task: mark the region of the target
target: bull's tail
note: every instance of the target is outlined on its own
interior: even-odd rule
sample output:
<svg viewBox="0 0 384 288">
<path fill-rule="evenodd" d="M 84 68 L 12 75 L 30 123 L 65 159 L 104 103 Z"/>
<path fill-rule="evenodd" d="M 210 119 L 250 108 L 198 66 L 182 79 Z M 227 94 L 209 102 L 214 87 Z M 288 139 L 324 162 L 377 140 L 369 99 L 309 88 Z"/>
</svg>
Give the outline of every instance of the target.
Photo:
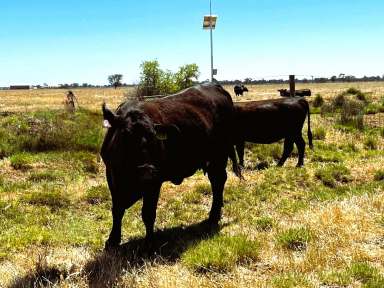
<svg viewBox="0 0 384 288">
<path fill-rule="evenodd" d="M 310 125 L 310 108 L 308 102 L 305 103 L 307 103 L 307 107 L 308 123 L 308 130 L 307 132 L 309 144 L 309 148 L 312 149 L 313 149 L 313 143 L 312 138 L 313 138 Z"/>
<path fill-rule="evenodd" d="M 242 180 L 244 179 L 242 175 L 240 165 L 238 164 L 236 155 L 234 146 L 232 144 L 229 153 L 229 158 L 231 159 L 232 163 L 233 171 L 237 177 L 239 177 L 241 181 Z"/>
</svg>

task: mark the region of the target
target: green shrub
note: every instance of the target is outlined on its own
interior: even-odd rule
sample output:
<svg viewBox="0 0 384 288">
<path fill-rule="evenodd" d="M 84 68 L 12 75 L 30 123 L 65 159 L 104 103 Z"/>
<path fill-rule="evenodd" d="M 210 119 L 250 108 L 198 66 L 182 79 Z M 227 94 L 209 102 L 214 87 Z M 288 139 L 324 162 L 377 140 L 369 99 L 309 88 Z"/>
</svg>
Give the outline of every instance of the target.
<svg viewBox="0 0 384 288">
<path fill-rule="evenodd" d="M 295 250 L 302 250 L 306 249 L 308 243 L 311 239 L 312 238 L 311 233 L 307 228 L 301 227 L 299 228 L 291 228 L 278 234 L 276 237 L 276 240 L 279 245 L 286 249 Z"/>
<path fill-rule="evenodd" d="M 314 99 L 312 103 L 313 107 L 320 107 L 324 104 L 324 100 L 322 96 L 320 95 L 322 94 L 316 94 Z"/>
<path fill-rule="evenodd" d="M 367 94 L 362 92 L 361 90 L 354 88 L 350 88 L 345 91 L 346 96 L 347 95 L 353 95 L 357 98 L 356 99 L 367 103 L 368 101 Z"/>
<path fill-rule="evenodd" d="M 249 261 L 256 261 L 258 258 L 260 248 L 258 242 L 249 240 L 244 236 L 233 236 L 217 235 L 210 239 L 204 240 L 198 243 L 194 246 L 188 249 L 181 257 L 182 262 L 188 267 L 194 270 L 203 272 L 207 271 L 224 272 L 228 271 L 234 268 L 235 265 L 239 263 L 246 263 Z"/>
<path fill-rule="evenodd" d="M 333 188 L 337 187 L 337 183 L 346 183 L 352 181 L 349 169 L 343 165 L 339 164 L 334 165 L 330 165 L 323 168 L 318 169 L 315 173 L 316 178 L 317 178 L 322 181 L 323 185 Z"/>
<path fill-rule="evenodd" d="M 332 99 L 332 106 L 336 108 L 341 108 L 344 104 L 346 100 L 345 94 L 343 93 L 339 94 L 336 97 Z"/>
</svg>

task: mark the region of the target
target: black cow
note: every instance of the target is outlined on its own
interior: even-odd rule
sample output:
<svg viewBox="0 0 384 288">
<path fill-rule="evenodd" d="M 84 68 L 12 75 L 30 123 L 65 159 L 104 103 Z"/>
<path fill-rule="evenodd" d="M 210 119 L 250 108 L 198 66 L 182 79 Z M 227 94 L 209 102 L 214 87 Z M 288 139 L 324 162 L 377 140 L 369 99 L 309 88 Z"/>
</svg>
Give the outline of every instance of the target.
<svg viewBox="0 0 384 288">
<path fill-rule="evenodd" d="M 311 96 L 311 90 L 309 89 L 303 89 L 299 90 L 295 90 L 295 96 L 303 97 L 306 96 Z M 280 92 L 280 96 L 285 97 L 290 97 L 290 90 L 284 89 L 279 89 L 278 92 Z"/>
<path fill-rule="evenodd" d="M 309 145 L 311 149 L 313 148 L 312 139 L 312 135 L 310 127 L 310 114 L 308 102 L 302 98 L 287 98 L 285 99 L 277 99 L 257 101 L 239 102 L 235 102 L 236 115 L 236 119 L 235 123 L 237 135 L 236 148 L 239 159 L 240 165 L 244 166 L 244 141 L 263 144 L 269 144 L 284 139 L 284 152 L 277 166 L 282 166 L 291 153 L 295 142 L 299 153 L 298 168 L 304 164 L 305 141 L 302 136 L 302 129 L 306 116 L 308 116 L 308 132 Z"/>
<path fill-rule="evenodd" d="M 248 92 L 248 88 L 243 85 L 235 85 L 234 88 L 234 92 L 236 96 L 243 96 L 243 92 Z"/>
<path fill-rule="evenodd" d="M 228 92 L 218 85 L 207 84 L 187 89 L 177 94 L 147 102 L 126 102 L 120 105 L 114 114 L 103 105 L 104 123 L 109 125 L 101 150 L 101 155 L 106 167 L 107 182 L 112 196 L 112 209 L 113 223 L 112 230 L 106 244 L 106 249 L 119 245 L 121 238 L 121 223 L 124 211 L 143 197 L 142 218 L 146 228 L 146 236 L 149 240 L 153 235 L 157 204 L 161 186 L 164 181 L 170 181 L 177 185 L 181 184 L 183 179 L 194 174 L 196 170 L 201 169 L 206 172 L 211 183 L 213 198 L 212 206 L 209 216 L 209 223 L 217 224 L 221 217 L 221 209 L 223 205 L 223 189 L 227 178 L 226 169 L 228 156 L 232 158 L 234 172 L 240 177 L 240 170 L 236 160 L 231 129 L 234 118 L 234 108 L 232 100 Z"/>
</svg>

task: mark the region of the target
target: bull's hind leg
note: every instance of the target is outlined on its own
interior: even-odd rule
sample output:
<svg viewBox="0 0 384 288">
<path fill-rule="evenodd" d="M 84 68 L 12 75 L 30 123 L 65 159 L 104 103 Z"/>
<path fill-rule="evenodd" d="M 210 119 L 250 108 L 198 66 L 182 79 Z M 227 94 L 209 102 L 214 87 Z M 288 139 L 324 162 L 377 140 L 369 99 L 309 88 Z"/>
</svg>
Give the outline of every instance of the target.
<svg viewBox="0 0 384 288">
<path fill-rule="evenodd" d="M 293 139 L 289 138 L 285 138 L 284 143 L 284 149 L 283 154 L 277 165 L 279 166 L 283 166 L 285 162 L 292 152 L 293 148 Z"/>
<path fill-rule="evenodd" d="M 220 220 L 221 216 L 221 211 L 223 204 L 223 192 L 225 183 L 227 179 L 227 175 L 226 170 L 227 159 L 226 159 L 220 163 L 211 162 L 208 168 L 208 177 L 210 181 L 213 195 L 212 205 L 209 216 L 209 222 L 213 224 L 217 224 Z"/>
<path fill-rule="evenodd" d="M 298 149 L 298 158 L 299 156 L 297 167 L 302 167 L 304 164 L 304 160 L 305 146 L 305 142 L 301 134 L 295 138 L 295 143 Z"/>
</svg>

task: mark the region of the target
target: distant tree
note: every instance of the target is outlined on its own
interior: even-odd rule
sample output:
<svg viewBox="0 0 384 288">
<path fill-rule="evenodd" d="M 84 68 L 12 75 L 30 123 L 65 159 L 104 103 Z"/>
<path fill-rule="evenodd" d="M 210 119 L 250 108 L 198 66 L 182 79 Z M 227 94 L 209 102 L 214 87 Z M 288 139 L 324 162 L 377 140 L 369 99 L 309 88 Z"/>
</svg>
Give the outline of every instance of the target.
<svg viewBox="0 0 384 288">
<path fill-rule="evenodd" d="M 178 72 L 175 75 L 175 80 L 178 90 L 184 89 L 192 86 L 193 84 L 193 80 L 197 80 L 200 74 L 199 69 L 197 64 L 187 64 L 180 67 Z"/>
<path fill-rule="evenodd" d="M 164 73 L 160 68 L 159 62 L 157 60 L 154 60 L 150 61 L 144 61 L 140 66 L 141 70 L 140 77 L 140 87 L 142 91 L 140 92 L 147 96 L 155 95 L 160 94 L 161 78 L 163 77 L 163 73 Z"/>
<path fill-rule="evenodd" d="M 333 82 L 335 82 L 337 80 L 337 76 L 333 76 L 329 79 Z"/>
<path fill-rule="evenodd" d="M 252 78 L 245 78 L 243 82 L 245 83 L 243 84 L 251 84 L 252 82 Z"/>
<path fill-rule="evenodd" d="M 121 83 L 123 76 L 122 74 L 114 74 L 109 76 L 108 77 L 108 81 L 112 87 L 113 86 L 115 89 L 119 86 L 121 86 Z"/>
</svg>

